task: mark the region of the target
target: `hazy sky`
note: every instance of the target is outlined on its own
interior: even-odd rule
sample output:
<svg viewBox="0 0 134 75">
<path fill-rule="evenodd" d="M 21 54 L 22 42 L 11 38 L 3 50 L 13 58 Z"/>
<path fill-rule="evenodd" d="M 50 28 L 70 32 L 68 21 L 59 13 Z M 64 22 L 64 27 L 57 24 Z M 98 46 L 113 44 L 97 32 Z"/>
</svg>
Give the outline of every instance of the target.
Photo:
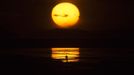
<svg viewBox="0 0 134 75">
<path fill-rule="evenodd" d="M 2 34 L 11 33 L 20 34 L 27 33 L 38 32 L 47 30 L 55 28 L 54 27 L 54 23 L 52 22 L 51 15 L 51 11 L 54 6 L 58 3 L 64 1 L 64 0 L 3 0 L 1 5 L 2 5 L 1 11 L 2 10 L 0 15 L 2 20 L 1 21 L 0 25 L 1 25 L 0 29 Z M 76 29 L 80 29 L 92 31 L 90 30 L 101 30 L 101 31 L 105 30 L 118 31 L 123 30 L 129 28 L 131 29 L 132 28 L 130 24 L 132 23 L 131 20 L 130 16 L 132 16 L 131 13 L 132 3 L 126 0 L 127 1 L 117 0 L 65 0 L 73 3 L 79 8 L 81 13 L 80 20 L 80 21 L 76 27 Z"/>
</svg>

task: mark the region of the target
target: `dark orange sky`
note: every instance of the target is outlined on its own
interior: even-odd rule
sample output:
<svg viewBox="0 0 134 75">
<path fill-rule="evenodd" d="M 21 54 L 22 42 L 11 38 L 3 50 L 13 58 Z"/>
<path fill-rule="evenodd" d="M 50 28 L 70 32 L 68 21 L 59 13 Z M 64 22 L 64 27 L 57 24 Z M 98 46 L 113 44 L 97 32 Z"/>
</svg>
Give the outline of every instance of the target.
<svg viewBox="0 0 134 75">
<path fill-rule="evenodd" d="M 49 29 L 53 28 L 53 24 L 51 18 L 51 9 L 58 3 L 64 1 L 62 0 L 23 0 L 3 0 L 2 2 L 2 6 L 1 10 L 2 10 L 0 17 L 1 15 L 2 20 L 1 24 L 3 31 L 7 31 L 15 33 L 19 33 L 20 32 L 22 33 L 28 31 L 28 32 Z M 131 15 L 131 5 L 128 1 L 116 0 L 72 0 L 74 1 L 68 0 L 64 0 L 71 2 L 75 4 L 79 7 L 81 14 L 80 18 L 80 22 L 78 26 L 75 27 L 80 28 L 88 30 L 117 30 L 123 28 L 123 29 L 127 27 L 129 23 L 132 24 L 130 23 L 132 22 L 128 22 Z"/>
<path fill-rule="evenodd" d="M 131 35 L 134 31 L 133 32 L 133 27 L 132 14 L 133 16 L 132 9 L 132 2 L 125 0 L 126 1 L 118 0 L 71 0 L 65 0 L 74 3 L 80 10 L 81 15 L 80 17 L 80 21 L 76 27 L 74 27 L 75 31 L 70 31 L 62 30 L 66 33 L 71 33 L 70 35 L 66 36 L 64 33 L 58 34 L 59 32 L 54 29 L 55 28 L 51 18 L 51 11 L 54 6 L 58 3 L 64 1 L 62 0 L 16 0 L 3 0 L 1 6 L 0 19 L 1 17 L 0 28 L 1 38 L 15 38 L 26 37 L 26 38 L 34 36 L 42 38 L 40 37 L 44 36 L 42 37 L 52 38 L 61 37 L 57 35 L 61 35 L 66 37 L 70 36 L 74 38 L 76 38 L 77 37 L 73 34 L 76 34 L 78 39 L 79 38 L 83 37 L 80 35 L 85 35 L 84 37 L 88 38 L 91 37 L 96 37 L 99 39 L 103 37 L 108 38 L 110 37 L 112 39 L 118 38 L 119 39 L 125 39 L 125 38 L 129 39 L 131 38 L 133 40 Z M 55 36 L 56 34 L 56 37 L 53 36 Z"/>
</svg>

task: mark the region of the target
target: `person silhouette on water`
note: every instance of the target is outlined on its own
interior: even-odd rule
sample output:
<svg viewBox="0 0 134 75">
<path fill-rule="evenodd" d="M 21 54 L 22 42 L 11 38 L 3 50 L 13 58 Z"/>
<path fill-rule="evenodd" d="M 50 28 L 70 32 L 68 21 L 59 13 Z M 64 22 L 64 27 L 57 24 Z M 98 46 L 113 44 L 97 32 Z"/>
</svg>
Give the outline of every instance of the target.
<svg viewBox="0 0 134 75">
<path fill-rule="evenodd" d="M 67 55 L 65 56 L 66 62 L 68 62 L 68 56 Z"/>
</svg>

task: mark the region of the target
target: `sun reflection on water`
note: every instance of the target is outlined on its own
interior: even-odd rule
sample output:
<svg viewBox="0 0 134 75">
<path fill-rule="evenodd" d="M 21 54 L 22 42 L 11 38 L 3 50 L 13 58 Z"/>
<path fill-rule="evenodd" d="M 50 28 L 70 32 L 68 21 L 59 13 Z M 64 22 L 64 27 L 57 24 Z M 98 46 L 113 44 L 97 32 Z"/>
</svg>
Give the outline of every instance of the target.
<svg viewBox="0 0 134 75">
<path fill-rule="evenodd" d="M 67 62 L 78 62 L 79 60 L 80 54 L 79 50 L 81 49 L 78 48 L 51 48 L 52 52 L 52 53 L 51 57 L 54 59 L 61 60 L 61 61 L 66 63 Z"/>
</svg>

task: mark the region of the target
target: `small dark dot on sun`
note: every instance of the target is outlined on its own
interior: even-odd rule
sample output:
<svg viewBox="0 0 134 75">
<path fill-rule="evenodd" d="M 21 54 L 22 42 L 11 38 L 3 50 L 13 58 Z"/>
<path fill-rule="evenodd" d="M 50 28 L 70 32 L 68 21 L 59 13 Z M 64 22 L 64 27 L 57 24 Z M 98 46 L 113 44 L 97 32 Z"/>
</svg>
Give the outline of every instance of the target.
<svg viewBox="0 0 134 75">
<path fill-rule="evenodd" d="M 54 16 L 60 16 L 56 14 L 55 14 Z"/>
</svg>

